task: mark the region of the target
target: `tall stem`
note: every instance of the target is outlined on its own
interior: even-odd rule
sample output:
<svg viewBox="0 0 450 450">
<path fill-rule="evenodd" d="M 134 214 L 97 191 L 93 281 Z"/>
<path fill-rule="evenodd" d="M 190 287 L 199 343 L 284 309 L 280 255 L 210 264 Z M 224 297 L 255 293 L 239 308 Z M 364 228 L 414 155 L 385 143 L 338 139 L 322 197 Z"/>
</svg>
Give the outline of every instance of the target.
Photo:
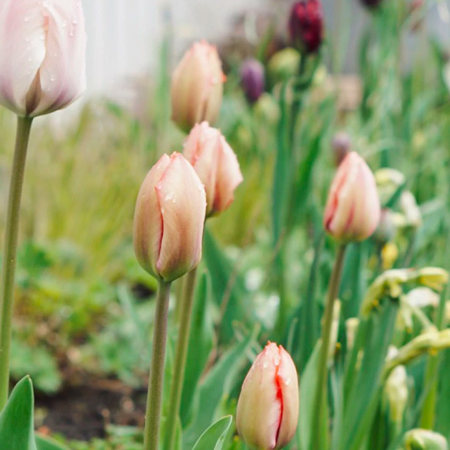
<svg viewBox="0 0 450 450">
<path fill-rule="evenodd" d="M 327 385 L 328 363 L 328 358 L 333 317 L 334 303 L 338 295 L 345 253 L 346 248 L 346 244 L 342 244 L 339 249 L 333 269 L 329 287 L 322 328 L 321 344 L 319 357 L 317 379 L 314 408 L 313 426 L 312 431 L 316 438 L 312 440 L 315 449 L 321 450 L 323 444 L 321 440 L 323 429 L 321 425 L 321 420 L 325 411 L 323 409 L 323 404 L 327 397 Z"/>
<path fill-rule="evenodd" d="M 10 346 L 12 326 L 12 318 L 14 294 L 14 287 L 16 259 L 20 209 L 26 158 L 32 122 L 32 118 L 20 117 L 18 119 L 15 149 L 9 193 L 6 222 L 5 235 L 3 245 L 3 262 L 1 283 L 0 290 L 0 412 L 7 402 L 9 391 L 9 380 Z"/>
<path fill-rule="evenodd" d="M 189 337 L 191 326 L 191 322 L 195 288 L 197 276 L 197 267 L 187 274 L 184 287 L 183 298 L 181 299 L 179 329 L 175 358 L 173 376 L 171 389 L 169 410 L 166 423 L 165 450 L 173 450 L 175 444 L 177 419 L 179 414 L 183 385 L 188 349 Z"/>
<path fill-rule="evenodd" d="M 158 450 L 159 446 L 159 436 L 161 417 L 163 387 L 168 321 L 168 316 L 170 293 L 170 284 L 160 281 L 158 287 L 156 311 L 153 338 L 152 358 L 148 390 L 146 416 L 144 438 L 144 450 Z"/>
</svg>

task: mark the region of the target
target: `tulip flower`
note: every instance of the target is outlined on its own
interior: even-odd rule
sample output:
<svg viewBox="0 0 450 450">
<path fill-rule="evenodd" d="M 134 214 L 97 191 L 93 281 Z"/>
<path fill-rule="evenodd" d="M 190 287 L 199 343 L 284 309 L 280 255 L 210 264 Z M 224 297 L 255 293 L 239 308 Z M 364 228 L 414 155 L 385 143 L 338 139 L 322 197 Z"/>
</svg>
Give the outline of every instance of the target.
<svg viewBox="0 0 450 450">
<path fill-rule="evenodd" d="M 240 73 L 241 79 L 241 84 L 245 95 L 250 104 L 256 103 L 263 93 L 265 85 L 265 73 L 264 66 L 258 61 L 254 59 L 247 59 L 242 65 Z"/>
<path fill-rule="evenodd" d="M 343 161 L 350 151 L 352 143 L 350 136 L 345 132 L 340 132 L 335 134 L 332 141 L 332 148 L 334 155 L 335 163 L 338 168 L 339 164 Z"/>
<path fill-rule="evenodd" d="M 193 166 L 205 187 L 207 200 L 207 217 L 217 214 L 227 209 L 233 201 L 234 197 L 234 191 L 243 180 L 236 155 L 218 130 L 209 126 L 208 122 L 204 122 L 194 127 L 186 140 L 183 153 L 186 158 Z"/>
<path fill-rule="evenodd" d="M 202 240 L 206 206 L 206 200 L 204 187 L 192 166 L 181 154 L 175 153 L 170 157 L 164 154 L 157 163 L 150 171 L 144 181 L 139 193 L 136 206 L 134 228 L 134 245 L 137 258 L 144 269 L 157 278 L 166 282 L 173 281 L 196 267 L 200 263 L 202 252 Z"/>
<path fill-rule="evenodd" d="M 357 153 L 352 152 L 345 159 L 339 167 L 331 187 L 325 211 L 324 222 L 324 227 L 329 234 L 338 240 L 345 242 L 365 240 L 373 234 L 377 227 L 380 219 L 381 209 L 375 181 L 373 174 L 363 159 Z"/>
<path fill-rule="evenodd" d="M 81 1 L 77 0 L 54 0 L 50 1 L 28 0 L 0 1 L 0 103 L 20 116 L 34 117 L 52 112 L 67 107 L 82 94 L 86 87 L 85 64 L 85 54 L 86 40 L 84 18 Z"/>
<path fill-rule="evenodd" d="M 239 435 L 252 450 L 270 450 L 283 448 L 289 443 L 295 433 L 298 421 L 299 405 L 299 393 L 297 372 L 294 364 L 290 356 L 283 348 L 273 343 L 269 343 L 255 361 L 244 381 L 237 408 L 237 427 Z"/>
<path fill-rule="evenodd" d="M 302 0 L 294 3 L 290 13 L 289 24 L 289 30 L 292 43 L 305 54 L 310 54 L 317 53 L 323 41 L 323 22 L 324 22 L 322 5 L 320 0 Z"/>
<path fill-rule="evenodd" d="M 205 121 L 215 123 L 219 115 L 222 100 L 225 77 L 222 71 L 222 64 L 216 48 L 201 40 L 193 45 L 186 53 L 173 74 L 171 95 L 172 99 L 172 119 L 181 129 L 187 132 L 196 124 Z"/>
<path fill-rule="evenodd" d="M 374 9 L 378 7 L 384 1 L 382 0 L 361 0 L 362 4 L 371 9 Z"/>
</svg>

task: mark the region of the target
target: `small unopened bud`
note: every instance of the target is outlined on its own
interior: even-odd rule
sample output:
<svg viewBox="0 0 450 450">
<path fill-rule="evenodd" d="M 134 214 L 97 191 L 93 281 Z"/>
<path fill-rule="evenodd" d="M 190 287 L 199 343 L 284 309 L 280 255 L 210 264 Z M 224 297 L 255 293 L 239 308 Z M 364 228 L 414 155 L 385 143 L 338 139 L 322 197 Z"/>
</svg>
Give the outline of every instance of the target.
<svg viewBox="0 0 450 450">
<path fill-rule="evenodd" d="M 324 27 L 323 8 L 320 0 L 302 0 L 294 3 L 291 12 L 289 20 L 289 29 L 291 40 L 295 47 L 299 49 L 303 53 L 308 54 L 317 53 L 321 46 L 323 41 Z"/>
<path fill-rule="evenodd" d="M 393 422 L 398 423 L 402 422 L 404 412 L 405 412 L 408 401 L 408 385 L 407 381 L 408 379 L 406 370 L 404 366 L 397 366 L 390 374 L 386 381 L 384 390 L 389 406 L 390 414 Z"/>
<path fill-rule="evenodd" d="M 345 132 L 340 132 L 335 134 L 332 141 L 332 147 L 334 155 L 335 163 L 337 167 L 339 166 L 351 150 L 352 142 L 350 136 Z"/>
<path fill-rule="evenodd" d="M 367 7 L 371 9 L 375 9 L 380 6 L 383 1 L 384 0 L 361 0 L 362 4 Z"/>
<path fill-rule="evenodd" d="M 396 232 L 396 228 L 393 211 L 389 209 L 383 209 L 381 212 L 380 221 L 376 230 L 374 234 L 374 238 L 381 244 L 384 245 L 394 239 Z"/>
<path fill-rule="evenodd" d="M 295 49 L 288 47 L 274 54 L 270 60 L 268 66 L 268 73 L 270 82 L 275 85 L 276 84 L 288 80 L 297 74 L 300 66 L 301 56 L 299 52 Z"/>
<path fill-rule="evenodd" d="M 416 200 L 413 194 L 408 191 L 404 191 L 401 196 L 400 203 L 401 209 L 405 217 L 406 225 L 415 228 L 419 228 L 422 224 L 422 215 L 420 209 L 417 204 Z"/>
<path fill-rule="evenodd" d="M 240 73 L 241 79 L 241 85 L 248 102 L 252 104 L 257 102 L 263 93 L 265 85 L 265 72 L 264 67 L 258 60 L 252 59 L 248 59 L 243 62 Z"/>
<path fill-rule="evenodd" d="M 380 215 L 380 203 L 373 173 L 362 158 L 357 153 L 353 152 L 347 156 L 338 169 L 330 189 L 324 217 L 324 226 L 327 232 L 336 239 L 342 241 L 363 241 L 372 235 L 378 226 Z"/>
<path fill-rule="evenodd" d="M 359 319 L 357 318 L 349 318 L 345 323 L 346 327 L 347 349 L 347 351 L 349 351 L 353 348 L 359 324 Z"/>
<path fill-rule="evenodd" d="M 419 429 L 414 429 L 409 431 L 405 434 L 404 441 L 404 446 L 405 450 L 448 450 L 448 443 L 445 437 L 435 432 L 429 430 Z"/>
<path fill-rule="evenodd" d="M 188 132 L 195 124 L 206 120 L 211 123 L 215 123 L 218 117 L 222 102 L 224 77 L 222 70 L 222 64 L 216 48 L 205 41 L 201 41 L 193 45 L 186 53 L 173 74 L 171 95 L 172 99 L 172 119 L 182 130 Z"/>
<path fill-rule="evenodd" d="M 433 267 L 426 267 L 418 271 L 418 282 L 423 285 L 438 291 L 442 291 L 444 287 L 449 281 L 449 275 L 447 271 L 441 268 Z"/>
<path fill-rule="evenodd" d="M 187 160 L 191 163 L 205 187 L 207 200 L 207 217 L 217 214 L 227 209 L 233 201 L 234 197 L 234 191 L 243 180 L 236 155 L 226 141 L 223 135 L 216 129 L 209 126 L 206 121 L 194 127 L 186 140 L 183 153 Z"/>
<path fill-rule="evenodd" d="M 238 403 L 237 410 L 237 429 L 240 436 L 251 450 L 272 450 L 284 448 L 291 440 L 295 433 L 298 421 L 299 407 L 299 392 L 297 371 L 291 357 L 283 348 L 270 342 L 256 359 L 244 381 Z"/>
<path fill-rule="evenodd" d="M 156 278 L 169 282 L 173 281 L 193 269 L 199 264 L 202 254 L 202 242 L 206 208 L 206 197 L 204 187 L 191 164 L 181 154 L 175 153 L 170 157 L 164 154 L 157 163 L 150 171 L 145 179 L 139 192 L 135 211 L 134 230 L 134 247 L 138 261 L 145 270 Z"/>
</svg>

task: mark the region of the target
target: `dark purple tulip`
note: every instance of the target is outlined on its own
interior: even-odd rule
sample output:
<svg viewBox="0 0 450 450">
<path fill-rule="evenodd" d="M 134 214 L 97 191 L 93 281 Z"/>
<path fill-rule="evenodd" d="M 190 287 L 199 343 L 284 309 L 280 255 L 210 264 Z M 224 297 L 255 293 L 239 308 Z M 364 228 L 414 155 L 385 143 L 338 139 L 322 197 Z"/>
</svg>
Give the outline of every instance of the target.
<svg viewBox="0 0 450 450">
<path fill-rule="evenodd" d="M 332 142 L 332 149 L 334 154 L 335 162 L 336 166 L 338 167 L 348 154 L 351 150 L 352 142 L 350 136 L 345 132 L 339 132 L 334 135 Z"/>
<path fill-rule="evenodd" d="M 382 2 L 384 0 L 361 0 L 362 4 L 369 8 L 373 9 L 378 7 Z"/>
<path fill-rule="evenodd" d="M 289 20 L 289 31 L 292 42 L 298 49 L 307 54 L 316 53 L 319 49 L 323 41 L 324 30 L 323 8 L 320 0 L 303 0 L 295 3 L 292 8 Z"/>
<path fill-rule="evenodd" d="M 241 77 L 241 84 L 244 92 L 248 101 L 253 104 L 260 98 L 264 91 L 265 83 L 265 73 L 263 65 L 258 61 L 254 59 L 248 59 L 243 62 L 240 73 Z"/>
</svg>

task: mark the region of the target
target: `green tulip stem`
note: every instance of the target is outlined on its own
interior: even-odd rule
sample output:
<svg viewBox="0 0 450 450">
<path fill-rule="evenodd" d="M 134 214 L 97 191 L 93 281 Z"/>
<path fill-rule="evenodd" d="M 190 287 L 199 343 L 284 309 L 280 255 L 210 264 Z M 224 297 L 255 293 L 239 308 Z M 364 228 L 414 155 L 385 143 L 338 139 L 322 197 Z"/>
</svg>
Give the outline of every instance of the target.
<svg viewBox="0 0 450 450">
<path fill-rule="evenodd" d="M 2 274 L 0 292 L 0 411 L 5 407 L 9 393 L 10 351 L 14 294 L 14 288 L 19 222 L 20 209 L 24 176 L 27 152 L 33 118 L 23 117 L 18 117 L 18 121 L 14 156 L 7 209 L 6 226 L 3 247 Z"/>
<path fill-rule="evenodd" d="M 313 423 L 312 432 L 316 437 L 311 440 L 314 444 L 314 448 L 320 450 L 323 444 L 321 441 L 323 430 L 322 423 L 322 419 L 325 412 L 323 406 L 327 398 L 328 354 L 329 356 L 330 341 L 333 318 L 334 303 L 338 296 L 346 248 L 346 244 L 342 244 L 339 248 L 331 276 L 323 320 L 321 342 L 318 365 L 317 378 L 317 382 L 313 414 Z"/>
<path fill-rule="evenodd" d="M 197 267 L 190 272 L 186 276 L 183 295 L 181 299 L 179 323 L 179 331 L 175 357 L 172 383 L 170 397 L 169 410 L 166 423 L 165 446 L 165 450 L 172 450 L 175 448 L 176 434 L 176 427 L 179 414 L 185 371 L 188 351 L 188 347 L 192 316 L 192 312 L 194 301 L 194 296 L 197 277 Z"/>
<path fill-rule="evenodd" d="M 159 437 L 161 417 L 164 375 L 168 322 L 168 317 L 170 294 L 170 284 L 163 281 L 159 281 L 156 303 L 156 310 L 154 324 L 152 355 L 151 367 L 150 371 L 146 414 L 144 438 L 144 450 L 158 450 L 159 446 Z"/>
</svg>

